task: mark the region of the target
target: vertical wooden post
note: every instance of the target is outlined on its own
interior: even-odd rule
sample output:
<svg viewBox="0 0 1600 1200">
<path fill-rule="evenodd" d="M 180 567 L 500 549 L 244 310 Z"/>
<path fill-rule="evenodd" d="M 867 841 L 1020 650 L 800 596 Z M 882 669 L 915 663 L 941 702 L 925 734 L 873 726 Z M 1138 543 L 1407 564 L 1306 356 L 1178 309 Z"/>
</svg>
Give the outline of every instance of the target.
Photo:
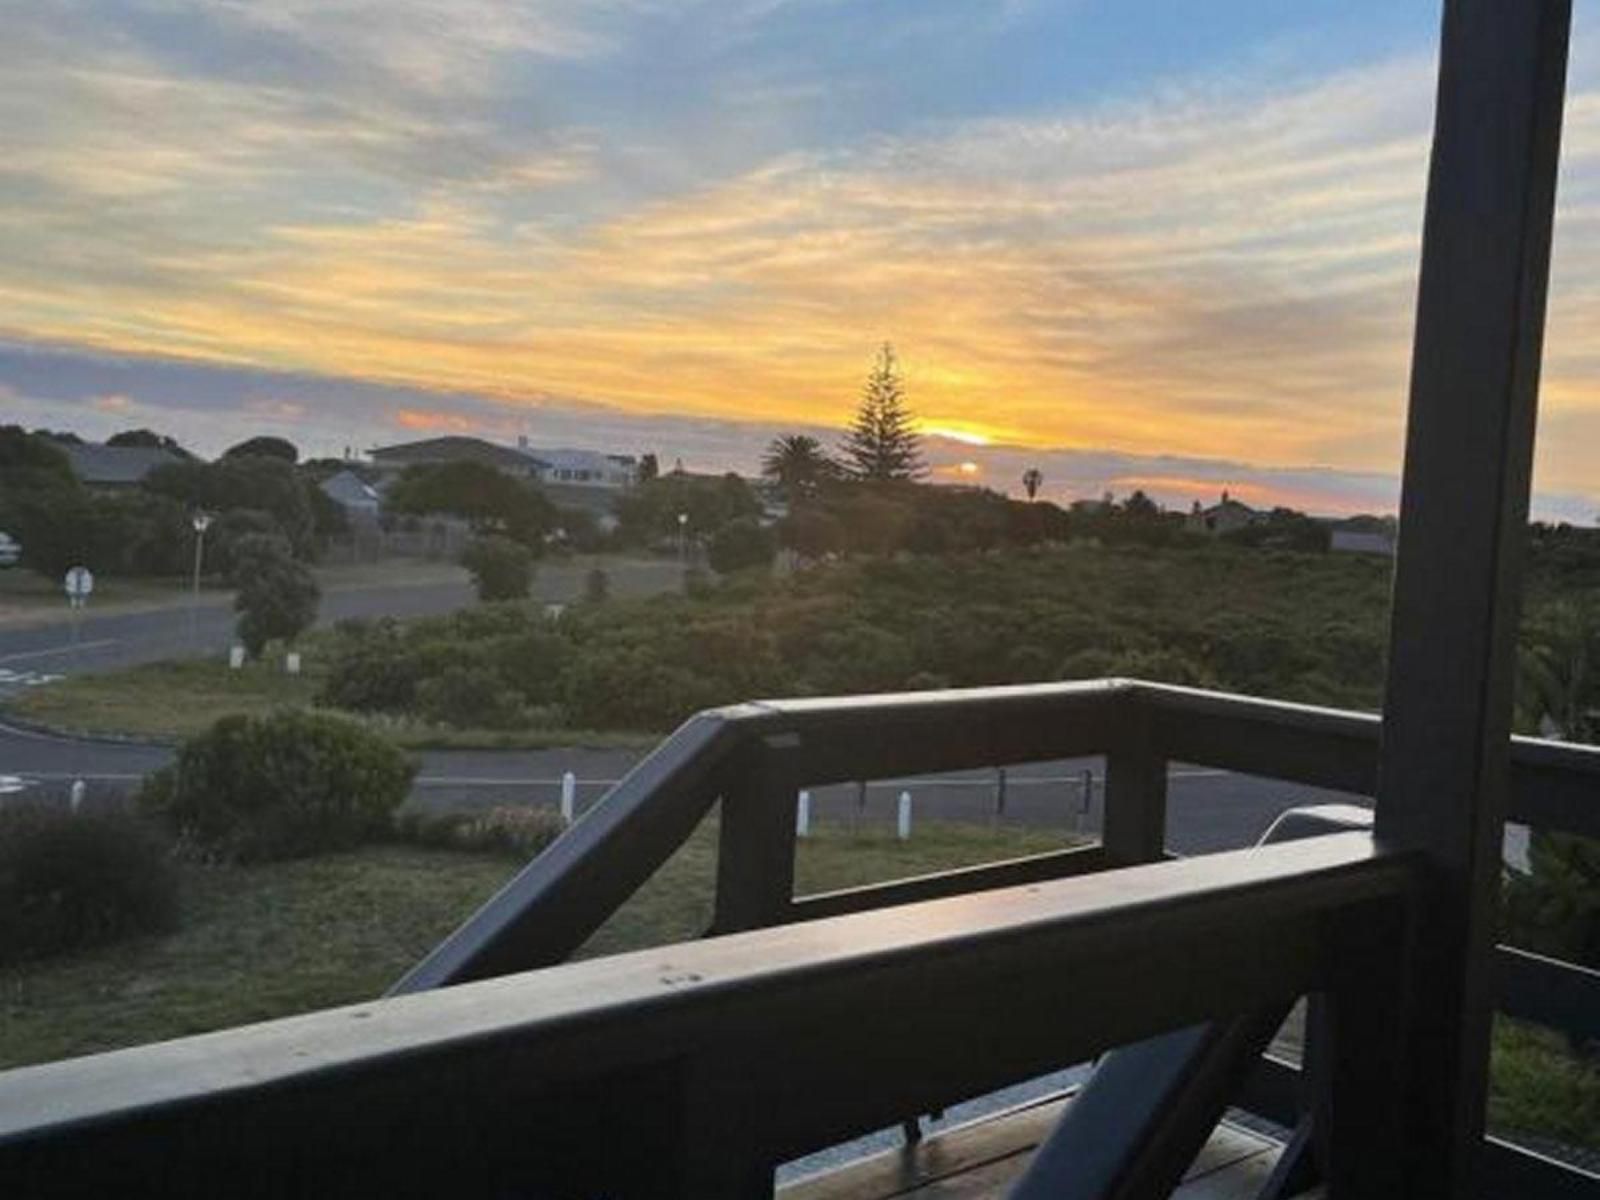
<svg viewBox="0 0 1600 1200">
<path fill-rule="evenodd" d="M 1459 1196 L 1467 1193 L 1483 1127 L 1491 1010 L 1490 967 L 1500 869 L 1522 546 L 1525 537 L 1570 18 L 1570 0 L 1447 0 L 1421 270 L 1376 821 L 1380 841 L 1425 852 L 1435 883 L 1423 904 L 1407 1029 L 1403 1101 L 1406 1197 Z"/>
<path fill-rule="evenodd" d="M 788 921 L 793 902 L 796 808 L 800 780 L 794 762 L 799 748 L 798 735 L 781 735 L 758 742 L 738 769 L 730 774 L 731 783 L 721 801 L 715 913 L 712 932 L 718 934 L 768 927 Z"/>
<path fill-rule="evenodd" d="M 1102 845 L 1115 865 L 1123 866 L 1160 861 L 1165 853 L 1167 765 L 1155 742 L 1149 713 L 1141 698 L 1127 699 L 1119 725 L 1117 743 L 1107 752 L 1102 833 Z"/>
</svg>

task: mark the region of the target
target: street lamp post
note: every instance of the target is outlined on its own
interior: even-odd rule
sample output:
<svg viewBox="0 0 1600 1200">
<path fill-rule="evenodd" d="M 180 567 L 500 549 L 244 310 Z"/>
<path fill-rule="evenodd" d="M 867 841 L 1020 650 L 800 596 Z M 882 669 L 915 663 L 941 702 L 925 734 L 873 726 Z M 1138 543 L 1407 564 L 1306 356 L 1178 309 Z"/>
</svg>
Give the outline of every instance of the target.
<svg viewBox="0 0 1600 1200">
<path fill-rule="evenodd" d="M 189 637 L 191 649 L 196 646 L 198 639 L 198 619 L 204 536 L 213 519 L 211 515 L 204 512 L 196 512 L 192 518 L 192 527 L 196 533 L 192 597 L 190 610 Z"/>
<path fill-rule="evenodd" d="M 689 518 L 687 512 L 680 512 L 677 517 L 679 529 L 680 555 L 681 562 L 686 566 L 688 561 L 687 544 L 687 526 Z"/>
</svg>

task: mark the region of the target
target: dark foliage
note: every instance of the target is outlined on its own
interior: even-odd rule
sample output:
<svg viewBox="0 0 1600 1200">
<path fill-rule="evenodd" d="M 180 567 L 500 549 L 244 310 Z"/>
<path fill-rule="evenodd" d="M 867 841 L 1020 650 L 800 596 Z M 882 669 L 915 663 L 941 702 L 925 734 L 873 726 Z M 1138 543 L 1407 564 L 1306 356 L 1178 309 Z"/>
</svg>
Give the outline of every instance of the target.
<svg viewBox="0 0 1600 1200">
<path fill-rule="evenodd" d="M 0 965 L 49 956 L 172 928 L 178 918 L 178 881 L 167 843 L 143 822 L 121 812 L 87 811 L 76 814 L 62 807 L 15 803 L 0 810 Z"/>
<path fill-rule="evenodd" d="M 555 527 L 559 516 L 554 505 L 533 485 L 514 478 L 490 466 L 474 462 L 455 462 L 446 464 L 413 466 L 407 469 L 385 497 L 386 510 L 394 514 L 420 516 L 440 514 L 458 517 L 467 522 L 480 535 L 501 535 L 536 550 Z"/>
<path fill-rule="evenodd" d="M 118 432 L 107 439 L 106 445 L 116 447 L 129 447 L 167 450 L 184 458 L 193 457 L 175 438 L 144 428 Z"/>
<path fill-rule="evenodd" d="M 711 538 L 707 548 L 707 560 L 712 569 L 723 574 L 741 570 L 770 567 L 776 554 L 776 540 L 773 534 L 752 518 L 742 518 L 722 526 Z"/>
<path fill-rule="evenodd" d="M 417 707 L 423 718 L 439 724 L 488 729 L 511 729 L 521 725 L 524 717 L 522 699 L 518 692 L 507 685 L 496 671 L 486 666 L 449 666 L 440 673 L 422 681 L 416 689 Z"/>
<path fill-rule="evenodd" d="M 673 472 L 637 486 L 617 501 L 618 540 L 625 544 L 675 546 L 680 535 L 695 541 L 710 536 L 732 521 L 760 516 L 762 503 L 748 483 L 734 473 L 719 477 L 697 476 Z M 680 525 L 679 515 L 686 515 L 688 520 Z"/>
<path fill-rule="evenodd" d="M 237 635 L 251 658 L 259 658 L 271 640 L 293 640 L 314 623 L 321 591 L 308 569 L 292 557 L 286 543 L 272 535 L 252 535 L 239 539 L 234 548 L 233 574 L 239 586 L 233 607 L 238 614 Z"/>
<path fill-rule="evenodd" d="M 207 853 L 230 861 L 257 861 L 296 857 L 347 848 L 387 835 L 395 809 L 405 800 L 415 768 L 405 755 L 386 740 L 343 718 L 291 709 L 263 718 L 227 717 L 181 747 L 174 764 L 148 776 L 138 796 L 141 806 L 167 823 L 180 838 Z"/>
<path fill-rule="evenodd" d="M 884 343 L 866 383 L 858 411 L 839 453 L 846 470 L 858 479 L 876 482 L 913 481 L 927 473 L 914 420 L 905 402 L 904 389 L 893 347 Z"/>
<path fill-rule="evenodd" d="M 299 460 L 299 449 L 291 442 L 283 438 L 269 435 L 254 436 L 230 447 L 223 454 L 224 458 L 262 457 L 276 459 L 292 464 Z"/>
<path fill-rule="evenodd" d="M 459 560 L 471 575 L 480 602 L 491 602 L 522 599 L 528 596 L 533 580 L 533 557 L 525 545 L 505 537 L 486 536 L 475 539 L 463 549 Z"/>
<path fill-rule="evenodd" d="M 296 558 L 311 559 L 317 550 L 316 519 L 311 492 L 315 485 L 288 461 L 270 456 L 250 455 L 224 458 L 213 463 L 187 462 L 160 467 L 150 473 L 143 486 L 148 491 L 174 499 L 186 508 L 220 514 L 224 519 L 237 509 L 266 513 L 274 524 L 270 531 L 285 538 Z"/>
</svg>

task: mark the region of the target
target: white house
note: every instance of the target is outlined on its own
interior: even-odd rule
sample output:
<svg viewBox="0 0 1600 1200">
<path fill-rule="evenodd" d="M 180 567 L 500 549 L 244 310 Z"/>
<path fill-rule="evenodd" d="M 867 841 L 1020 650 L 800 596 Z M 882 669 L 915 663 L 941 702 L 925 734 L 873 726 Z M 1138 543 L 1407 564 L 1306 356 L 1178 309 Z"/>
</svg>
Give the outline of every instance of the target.
<svg viewBox="0 0 1600 1200">
<path fill-rule="evenodd" d="M 1203 509 L 1197 500 L 1186 520 L 1186 528 L 1192 531 L 1217 536 L 1254 525 L 1265 519 L 1265 514 L 1231 497 L 1227 491 L 1223 491 L 1219 504 Z"/>
<path fill-rule="evenodd" d="M 518 450 L 539 462 L 538 478 L 541 483 L 619 490 L 631 487 L 637 479 L 638 461 L 632 456 L 612 454 L 590 450 L 567 448 L 534 448 L 529 446 L 527 438 L 519 438 Z"/>
</svg>

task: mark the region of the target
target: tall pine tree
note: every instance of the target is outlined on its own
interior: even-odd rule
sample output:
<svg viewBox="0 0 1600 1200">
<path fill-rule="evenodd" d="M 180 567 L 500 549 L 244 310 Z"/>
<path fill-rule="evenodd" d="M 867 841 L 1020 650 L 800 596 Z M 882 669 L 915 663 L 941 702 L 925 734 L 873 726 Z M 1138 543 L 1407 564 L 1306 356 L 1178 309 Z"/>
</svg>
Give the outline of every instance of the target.
<svg viewBox="0 0 1600 1200">
<path fill-rule="evenodd" d="M 913 418 L 906 405 L 903 386 L 892 344 L 884 343 L 868 378 L 857 414 L 840 453 L 851 475 L 863 481 L 908 481 L 920 478 L 926 470 Z"/>
</svg>

